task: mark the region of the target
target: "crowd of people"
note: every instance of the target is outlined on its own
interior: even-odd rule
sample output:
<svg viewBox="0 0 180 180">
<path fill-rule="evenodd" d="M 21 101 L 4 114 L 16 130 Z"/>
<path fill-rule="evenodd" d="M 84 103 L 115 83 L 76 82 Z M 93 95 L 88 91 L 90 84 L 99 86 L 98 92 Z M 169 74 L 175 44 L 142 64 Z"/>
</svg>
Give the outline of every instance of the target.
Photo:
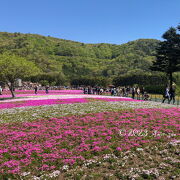
<svg viewBox="0 0 180 180">
<path fill-rule="evenodd" d="M 140 87 L 116 87 L 118 88 L 114 87 L 105 88 L 101 87 L 93 87 L 87 86 L 89 87 L 84 87 L 83 90 L 84 94 L 95 94 L 99 95 L 106 94 L 111 94 L 113 96 L 127 97 L 131 96 L 134 99 L 136 95 L 137 99 L 150 100 L 150 96 L 146 91 L 145 93 L 144 87 L 138 88 Z"/>
<path fill-rule="evenodd" d="M 41 87 L 41 91 L 43 89 L 45 89 L 46 94 L 50 93 L 49 92 L 49 86 L 44 86 L 46 87 Z M 39 87 L 37 85 L 35 86 L 34 87 L 35 94 L 37 94 L 39 89 Z"/>
<path fill-rule="evenodd" d="M 135 98 L 141 100 L 139 99 L 146 100 L 151 100 L 150 96 L 145 90 L 143 86 L 139 87 L 129 87 L 131 86 L 123 87 L 116 87 L 112 86 L 107 88 L 100 87 L 98 86 L 94 87 L 89 86 L 85 87 L 79 87 L 77 88 L 83 90 L 83 93 L 86 94 L 105 95 L 117 96 L 124 97 L 132 97 L 133 99 Z M 27 84 L 26 82 L 25 86 L 17 89 L 26 90 L 30 90 L 34 89 L 34 93 L 37 94 L 38 92 L 38 90 L 45 90 L 46 94 L 50 93 L 49 92 L 49 90 L 59 90 L 67 87 L 57 86 L 53 87 L 47 86 L 42 86 L 39 84 L 32 84 L 34 83 Z M 172 86 L 167 85 L 164 91 L 163 96 L 162 103 L 163 103 L 167 100 L 168 103 L 170 104 L 173 99 L 173 105 L 175 102 L 175 92 L 176 88 L 174 83 Z M 3 91 L 3 89 L 0 85 L 0 95 L 2 95 Z M 69 90 L 69 87 L 68 88 Z"/>
</svg>

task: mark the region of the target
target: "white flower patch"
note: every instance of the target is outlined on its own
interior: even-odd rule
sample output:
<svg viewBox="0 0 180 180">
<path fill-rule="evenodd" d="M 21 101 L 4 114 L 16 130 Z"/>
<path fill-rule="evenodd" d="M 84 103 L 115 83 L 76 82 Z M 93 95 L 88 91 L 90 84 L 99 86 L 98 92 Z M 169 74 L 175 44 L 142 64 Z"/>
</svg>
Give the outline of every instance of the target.
<svg viewBox="0 0 180 180">
<path fill-rule="evenodd" d="M 84 166 L 88 167 L 89 166 L 98 162 L 95 160 L 87 160 L 84 162 Z"/>
<path fill-rule="evenodd" d="M 107 155 L 103 156 L 103 160 L 107 160 L 111 158 L 116 159 L 118 158 L 113 154 L 105 154 Z"/>
<path fill-rule="evenodd" d="M 66 170 L 66 172 L 69 168 L 69 166 L 68 165 L 64 165 L 62 168 L 62 170 Z"/>
<path fill-rule="evenodd" d="M 50 178 L 57 177 L 59 176 L 61 172 L 58 170 L 54 171 L 53 173 L 49 174 L 49 176 Z"/>
<path fill-rule="evenodd" d="M 140 151 L 145 151 L 141 148 L 138 148 L 135 150 Z"/>
<path fill-rule="evenodd" d="M 22 176 L 26 176 L 30 174 L 30 172 L 24 172 L 20 175 Z"/>
</svg>

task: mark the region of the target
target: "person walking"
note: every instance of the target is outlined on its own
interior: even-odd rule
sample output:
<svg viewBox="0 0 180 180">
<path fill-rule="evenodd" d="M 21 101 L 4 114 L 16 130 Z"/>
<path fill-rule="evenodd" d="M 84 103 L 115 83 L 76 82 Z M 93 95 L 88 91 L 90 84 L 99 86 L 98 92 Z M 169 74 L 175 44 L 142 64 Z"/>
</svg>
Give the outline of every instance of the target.
<svg viewBox="0 0 180 180">
<path fill-rule="evenodd" d="M 136 91 L 137 95 L 137 99 L 140 100 L 140 88 L 138 87 Z"/>
<path fill-rule="evenodd" d="M 142 86 L 140 90 L 142 95 L 142 99 L 144 99 L 145 91 L 144 92 L 144 87 Z"/>
<path fill-rule="evenodd" d="M 91 94 L 92 90 L 90 86 L 88 88 L 88 94 Z"/>
<path fill-rule="evenodd" d="M 0 95 L 2 95 L 2 91 L 3 91 L 2 87 L 0 85 Z"/>
<path fill-rule="evenodd" d="M 125 97 L 126 96 L 126 92 L 124 91 L 126 91 L 124 86 L 122 89 L 122 96 Z"/>
<path fill-rule="evenodd" d="M 135 98 L 135 94 L 136 90 L 135 87 L 132 87 L 132 98 L 134 99 Z"/>
<path fill-rule="evenodd" d="M 100 88 L 100 95 L 102 95 L 104 91 L 103 88 Z"/>
<path fill-rule="evenodd" d="M 164 103 L 167 98 L 168 102 L 169 104 L 170 102 L 170 97 L 169 90 L 169 86 L 167 85 L 164 92 L 163 97 L 162 103 Z"/>
<path fill-rule="evenodd" d="M 50 93 L 49 92 L 48 89 L 49 91 L 49 86 L 46 86 L 45 89 L 46 94 Z"/>
<path fill-rule="evenodd" d="M 114 88 L 112 88 L 111 91 L 111 96 L 114 96 Z"/>
<path fill-rule="evenodd" d="M 83 93 L 86 94 L 86 88 L 84 86 L 83 90 Z"/>
<path fill-rule="evenodd" d="M 126 89 L 126 97 L 128 97 L 130 92 L 130 88 L 129 85 Z"/>
<path fill-rule="evenodd" d="M 169 91 L 170 98 L 169 101 L 170 104 L 171 100 L 173 100 L 173 105 L 175 102 L 175 85 L 172 85 L 172 86 Z"/>
<path fill-rule="evenodd" d="M 35 94 L 37 94 L 38 86 L 37 88 L 37 84 L 34 88 L 35 92 Z"/>
</svg>

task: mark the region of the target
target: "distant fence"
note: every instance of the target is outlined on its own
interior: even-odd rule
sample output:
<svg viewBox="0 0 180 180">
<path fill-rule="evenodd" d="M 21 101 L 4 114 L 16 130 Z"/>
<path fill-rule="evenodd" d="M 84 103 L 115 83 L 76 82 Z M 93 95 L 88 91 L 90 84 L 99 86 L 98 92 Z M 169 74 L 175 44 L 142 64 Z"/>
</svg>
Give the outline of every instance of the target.
<svg viewBox="0 0 180 180">
<path fill-rule="evenodd" d="M 157 94 L 148 94 L 149 96 L 149 100 L 145 100 L 148 101 L 162 102 L 163 100 L 163 95 Z M 180 96 L 176 96 L 175 98 L 175 102 L 174 105 L 175 105 L 179 106 L 180 104 Z M 142 96 L 142 94 L 139 96 L 136 95 L 138 94 L 135 94 L 134 99 L 140 100 L 144 100 L 144 96 Z M 110 96 L 112 94 L 108 93 L 104 93 L 101 95 L 106 95 Z M 132 98 L 132 95 L 130 94 L 127 95 L 129 96 L 121 96 L 124 97 L 128 97 Z M 167 99 L 163 102 L 167 104 L 168 104 L 168 100 Z M 174 104 L 173 103 L 173 100 L 171 100 L 170 104 Z M 116 94 L 115 96 L 117 96 Z"/>
<path fill-rule="evenodd" d="M 149 94 L 149 100 L 148 101 L 162 102 L 163 100 L 163 95 L 157 94 Z M 180 96 L 176 96 L 175 98 L 175 102 L 174 105 L 178 105 L 176 106 L 180 105 Z M 144 100 L 144 98 L 141 94 L 139 98 L 136 94 L 134 99 Z M 164 102 L 164 103 L 168 103 L 168 102 L 167 98 Z M 173 100 L 171 100 L 170 104 L 173 104 Z M 127 96 L 130 97 L 132 96 Z"/>
</svg>

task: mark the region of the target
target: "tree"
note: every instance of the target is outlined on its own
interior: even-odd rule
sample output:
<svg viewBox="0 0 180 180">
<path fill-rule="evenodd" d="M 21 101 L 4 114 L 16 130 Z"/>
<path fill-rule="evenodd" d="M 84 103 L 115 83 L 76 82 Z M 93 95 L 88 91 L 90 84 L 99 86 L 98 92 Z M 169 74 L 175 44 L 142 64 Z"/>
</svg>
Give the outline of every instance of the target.
<svg viewBox="0 0 180 180">
<path fill-rule="evenodd" d="M 162 37 L 165 39 L 164 41 L 160 42 L 159 46 L 157 49 L 156 57 L 156 61 L 154 61 L 152 66 L 151 69 L 157 71 L 165 72 L 168 76 L 170 81 L 170 87 L 172 87 L 172 83 L 173 79 L 172 78 L 173 72 L 175 72 L 180 71 L 180 34 L 177 33 L 178 29 L 171 27 L 169 30 L 164 33 Z"/>
<path fill-rule="evenodd" d="M 4 83 L 8 86 L 11 92 L 13 98 L 15 97 L 14 90 L 15 86 L 15 82 L 18 78 L 22 79 L 29 76 L 35 75 L 41 71 L 35 66 L 36 65 L 32 62 L 28 61 L 24 58 L 14 55 L 6 53 L 0 55 L 0 77 Z"/>
</svg>

